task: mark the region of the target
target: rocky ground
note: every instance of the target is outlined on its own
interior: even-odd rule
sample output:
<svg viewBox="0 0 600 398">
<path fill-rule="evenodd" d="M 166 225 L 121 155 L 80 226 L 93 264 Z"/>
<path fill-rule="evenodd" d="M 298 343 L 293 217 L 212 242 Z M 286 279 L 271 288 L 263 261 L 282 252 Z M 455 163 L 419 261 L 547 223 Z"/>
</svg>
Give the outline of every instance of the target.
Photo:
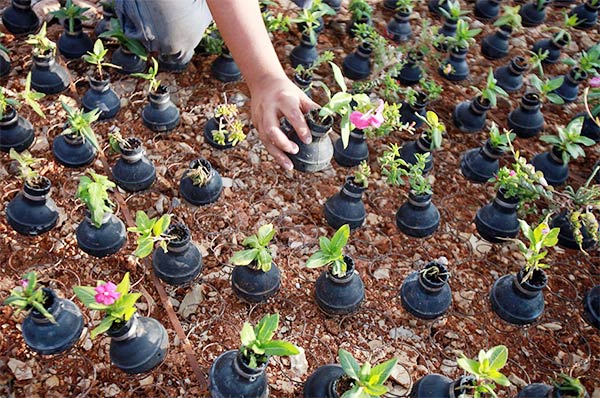
<svg viewBox="0 0 600 398">
<path fill-rule="evenodd" d="M 152 133 L 141 124 L 140 111 L 145 103 L 144 82 L 111 72 L 115 88 L 124 105 L 116 120 L 96 124 L 96 131 L 105 147 L 110 126 L 119 126 L 124 136 L 140 136 L 159 177 L 151 189 L 134 195 L 116 191 L 117 215 L 129 224 L 136 210 L 145 210 L 152 216 L 169 211 L 188 225 L 203 254 L 205 267 L 201 277 L 189 286 L 173 289 L 154 278 L 149 261 L 136 262 L 131 255 L 135 246 L 133 236 L 118 254 L 105 259 L 90 258 L 77 248 L 74 231 L 83 216 L 83 205 L 74 199 L 79 176 L 85 171 L 64 168 L 54 161 L 49 148 L 66 119 L 59 100 L 77 103 L 87 88 L 86 67 L 79 60 L 66 63 L 75 79 L 71 90 L 60 96 L 47 96 L 42 102 L 48 119 L 43 120 L 28 110 L 22 112 L 35 124 L 37 138 L 31 150 L 35 156 L 47 158 L 44 173 L 54 184 L 52 196 L 62 211 L 58 227 L 42 237 L 26 238 L 17 234 L 5 223 L 4 207 L 22 186 L 6 153 L 0 155 L 0 300 L 5 298 L 20 276 L 30 270 L 37 270 L 44 284 L 57 290 L 61 296 L 73 299 L 72 286 L 92 284 L 98 279 L 118 281 L 125 271 L 131 271 L 133 287 L 144 295 L 137 308 L 142 315 L 156 317 L 168 328 L 171 347 L 164 364 L 148 374 L 130 377 L 110 365 L 108 336 L 90 340 L 88 328 L 74 349 L 57 357 L 38 356 L 26 348 L 19 330 L 21 319 L 9 307 L 0 308 L 0 395 L 12 397 L 204 397 L 204 379 L 214 359 L 225 350 L 239 348 L 239 330 L 246 319 L 255 322 L 266 313 L 280 312 L 281 326 L 278 335 L 304 348 L 304 356 L 272 359 L 268 372 L 272 397 L 298 397 L 309 374 L 322 364 L 335 362 L 338 348 L 345 348 L 361 360 L 377 361 L 395 356 L 400 359 L 389 383 L 391 396 L 406 396 L 412 384 L 426 373 L 438 372 L 453 378 L 461 375 L 455 360 L 460 351 L 474 357 L 481 348 L 507 344 L 510 358 L 506 372 L 513 384 L 499 395 L 513 398 L 519 389 L 529 382 L 546 382 L 562 371 L 581 377 L 594 398 L 600 397 L 600 334 L 581 319 L 581 300 L 588 289 L 600 283 L 600 256 L 597 250 L 586 254 L 558 249 L 551 251 L 545 315 L 535 324 L 525 328 L 504 324 L 489 308 L 487 294 L 495 278 L 519 270 L 523 260 L 512 245 L 493 246 L 478 239 L 472 221 L 476 211 L 494 197 L 493 187 L 471 184 L 460 174 L 459 159 L 464 150 L 480 146 L 486 133 L 467 135 L 452 128 L 451 111 L 457 103 L 475 95 L 470 86 L 481 86 L 489 67 L 503 65 L 507 60 L 491 62 L 482 58 L 478 44 L 470 50 L 471 81 L 453 85 L 432 74 L 445 90 L 442 98 L 431 105 L 449 127 L 442 151 L 435 153 L 434 201 L 443 216 L 438 233 L 422 241 L 400 234 L 393 219 L 396 209 L 406 200 L 407 190 L 389 187 L 383 182 L 376 158 L 389 143 L 414 139 L 404 133 L 369 142 L 373 175 L 365 199 L 368 215 L 365 226 L 352 234 L 348 249 L 366 285 L 366 300 L 359 314 L 334 319 L 320 313 L 311 295 L 319 271 L 302 268 L 305 261 L 317 249 L 319 236 L 332 233 L 321 214 L 325 200 L 338 191 L 350 171 L 335 165 L 315 175 L 281 171 L 271 160 L 254 131 L 237 148 L 223 153 L 206 145 L 200 130 L 223 92 L 249 115 L 249 94 L 244 83 L 223 84 L 210 77 L 210 58 L 197 56 L 184 74 L 160 74 L 159 78 L 169 85 L 182 112 L 181 125 L 168 135 Z M 270 221 L 278 230 L 272 249 L 282 273 L 282 291 L 265 305 L 249 306 L 239 301 L 230 290 L 228 259 L 244 237 Z M 444 256 L 452 273 L 453 304 L 447 315 L 430 323 L 417 320 L 402 308 L 398 292 L 404 278 L 424 262 Z M 225 188 L 218 203 L 198 209 L 182 202 L 177 185 L 189 162 L 200 155 L 207 158 L 223 175 Z M 344 11 L 327 21 L 327 31 L 319 37 L 319 50 L 333 49 L 338 63 L 357 46 L 342 34 L 349 15 Z M 1 84 L 10 89 L 21 89 L 30 64 L 30 48 L 8 34 L 2 41 L 11 51 L 13 71 Z M 577 186 L 585 181 L 599 155 L 598 146 L 586 149 L 587 158 L 572 162 L 569 184 Z M 584 108 L 578 103 L 565 106 L 544 105 L 548 133 Z M 547 34 L 542 27 L 515 35 L 512 43 L 516 54 L 524 55 L 532 43 Z M 275 35 L 273 41 L 289 73 L 288 53 L 299 41 L 295 32 Z M 598 30 L 575 33 L 568 54 L 572 55 L 599 41 Z M 518 104 L 519 92 L 490 112 L 488 118 L 506 127 L 506 114 Z M 528 158 L 546 149 L 546 145 L 536 139 L 515 143 Z M 423 19 L 430 18 L 425 2 L 419 2 L 412 21 L 417 35 Z M 382 33 L 392 14 L 375 3 L 376 26 Z M 98 159 L 92 168 L 102 173 L 117 160 L 113 154 Z M 551 76 L 568 71 L 566 64 L 546 69 Z M 100 317 L 84 309 L 87 327 Z M 551 11 L 548 26 L 557 25 L 562 15 Z M 62 29 L 56 25 L 49 28 L 50 36 L 56 40 Z M 323 68 L 320 75 L 333 87 L 332 79 Z M 473 20 L 486 34 L 493 29 Z"/>
</svg>

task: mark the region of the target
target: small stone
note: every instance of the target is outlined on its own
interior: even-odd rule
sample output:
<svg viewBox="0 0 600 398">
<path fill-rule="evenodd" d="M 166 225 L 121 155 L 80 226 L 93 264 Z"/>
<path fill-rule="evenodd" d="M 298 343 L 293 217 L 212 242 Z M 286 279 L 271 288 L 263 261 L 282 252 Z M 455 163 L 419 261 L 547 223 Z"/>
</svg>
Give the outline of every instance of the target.
<svg viewBox="0 0 600 398">
<path fill-rule="evenodd" d="M 226 177 L 222 177 L 223 187 L 226 188 L 231 188 L 233 185 L 233 180 L 230 178 Z"/>
<path fill-rule="evenodd" d="M 396 364 L 392 369 L 390 373 L 390 378 L 397 383 L 406 388 L 410 387 L 411 381 L 411 377 L 407 369 L 403 365 Z"/>
<path fill-rule="evenodd" d="M 252 151 L 249 151 L 248 154 L 248 158 L 251 164 L 259 164 L 260 162 L 260 158 L 257 154 Z"/>
<path fill-rule="evenodd" d="M 289 357 L 290 359 L 291 371 L 294 376 L 301 377 L 307 373 L 308 369 L 308 364 L 305 353 L 304 349 L 301 347 L 299 347 L 299 354 L 293 355 Z"/>
<path fill-rule="evenodd" d="M 182 112 L 181 115 L 181 119 L 184 125 L 186 125 L 190 126 L 194 124 L 194 118 L 190 113 L 186 112 Z"/>
<path fill-rule="evenodd" d="M 190 292 L 187 293 L 184 298 L 178 311 L 178 315 L 179 314 L 186 318 L 193 314 L 197 311 L 199 305 L 203 298 L 201 287 L 199 284 L 194 284 Z"/>
<path fill-rule="evenodd" d="M 524 380 L 513 374 L 510 374 L 508 377 L 509 381 L 517 387 L 522 388 L 526 386 L 527 384 Z"/>
<path fill-rule="evenodd" d="M 562 327 L 560 324 L 556 323 L 545 323 L 538 326 L 538 329 L 545 330 L 557 331 L 562 329 Z"/>
<path fill-rule="evenodd" d="M 46 380 L 44 383 L 46 388 L 50 388 L 48 389 L 58 386 L 60 383 L 60 381 L 56 375 L 53 375 L 47 379 Z"/>
<path fill-rule="evenodd" d="M 398 338 L 402 340 L 407 340 L 420 341 L 421 337 L 417 335 L 412 331 L 403 327 L 398 327 L 400 328 L 394 328 L 390 330 L 389 334 L 390 338 Z"/>
<path fill-rule="evenodd" d="M 37 152 L 43 152 L 48 151 L 49 147 L 49 143 L 47 137 L 44 135 L 38 135 L 36 139 L 34 145 L 30 148 L 30 152 L 34 153 Z"/>
<path fill-rule="evenodd" d="M 389 279 L 390 275 L 390 269 L 388 268 L 379 268 L 373 272 L 373 276 L 378 280 Z"/>
<path fill-rule="evenodd" d="M 121 393 L 121 389 L 115 384 L 114 383 L 106 387 L 105 387 L 101 389 L 104 394 L 105 397 L 112 397 L 116 396 Z"/>
<path fill-rule="evenodd" d="M 16 379 L 20 381 L 25 380 L 32 379 L 33 377 L 32 370 L 30 366 L 24 362 L 21 361 L 14 358 L 10 358 L 8 362 L 8 366 L 14 375 Z"/>
<path fill-rule="evenodd" d="M 144 386 L 153 384 L 154 382 L 154 377 L 151 375 L 150 375 L 145 378 L 144 378 L 139 381 L 140 386 Z"/>
<path fill-rule="evenodd" d="M 91 340 L 92 339 L 86 338 L 83 345 L 84 350 L 87 351 L 91 350 L 93 348 L 93 344 Z"/>
<path fill-rule="evenodd" d="M 243 107 L 248 100 L 249 99 L 247 96 L 240 92 L 236 92 L 229 98 L 229 102 L 238 106 L 239 107 Z"/>
</svg>

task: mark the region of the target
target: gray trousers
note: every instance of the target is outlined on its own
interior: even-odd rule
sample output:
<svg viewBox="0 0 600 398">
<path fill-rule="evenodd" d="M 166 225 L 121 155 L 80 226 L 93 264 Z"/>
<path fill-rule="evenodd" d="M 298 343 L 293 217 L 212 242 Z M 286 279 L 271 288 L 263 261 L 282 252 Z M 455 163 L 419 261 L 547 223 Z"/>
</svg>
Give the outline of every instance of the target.
<svg viewBox="0 0 600 398">
<path fill-rule="evenodd" d="M 191 60 L 195 49 L 212 19 L 206 0 L 116 0 L 115 8 L 125 33 L 128 37 L 140 40 L 149 51 L 158 51 L 161 55 L 161 59 L 173 64 L 186 64 Z M 299 5 L 308 5 L 312 0 L 292 0 Z"/>
</svg>

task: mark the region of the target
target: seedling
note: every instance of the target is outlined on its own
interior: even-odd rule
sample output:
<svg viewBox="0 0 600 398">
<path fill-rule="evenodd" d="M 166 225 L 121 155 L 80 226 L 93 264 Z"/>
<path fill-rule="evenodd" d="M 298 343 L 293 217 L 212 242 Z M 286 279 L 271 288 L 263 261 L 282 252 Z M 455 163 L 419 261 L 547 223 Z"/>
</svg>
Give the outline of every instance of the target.
<svg viewBox="0 0 600 398">
<path fill-rule="evenodd" d="M 130 293 L 130 284 L 129 271 L 124 276 L 120 283 L 116 285 L 111 282 L 98 281 L 96 287 L 90 286 L 75 286 L 73 289 L 75 294 L 88 309 L 104 312 L 105 316 L 101 322 L 91 331 L 90 336 L 93 340 L 98 335 L 107 331 L 116 323 L 120 327 L 130 319 L 136 311 L 135 303 L 141 297 L 141 293 Z"/>
<path fill-rule="evenodd" d="M 237 266 L 246 266 L 255 263 L 254 268 L 267 272 L 271 269 L 272 263 L 272 257 L 271 252 L 268 246 L 275 234 L 275 231 L 272 224 L 267 224 L 260 227 L 257 234 L 254 234 L 246 238 L 242 243 L 247 249 L 240 251 L 234 253 L 230 260 L 231 263 Z"/>
<path fill-rule="evenodd" d="M 50 40 L 46 37 L 47 31 L 46 26 L 46 22 L 44 22 L 38 33 L 34 35 L 30 34 L 25 42 L 33 46 L 33 54 L 36 56 L 45 56 L 50 55 L 54 56 L 56 51 L 56 44 Z"/>
<path fill-rule="evenodd" d="M 371 174 L 371 170 L 369 165 L 365 159 L 359 165 L 354 175 L 354 185 L 361 186 L 366 189 L 368 186 L 368 179 Z"/>
<path fill-rule="evenodd" d="M 583 117 L 578 117 L 570 122 L 566 127 L 557 127 L 558 135 L 544 135 L 540 137 L 541 141 L 551 144 L 556 148 L 561 151 L 562 160 L 564 164 L 568 164 L 571 159 L 575 159 L 579 157 L 585 157 L 585 152 L 581 146 L 591 146 L 595 144 L 595 141 L 582 135 L 582 127 L 584 119 Z"/>
<path fill-rule="evenodd" d="M 319 116 L 323 119 L 337 114 L 341 117 L 340 128 L 340 132 L 344 148 L 348 145 L 351 128 L 350 116 L 353 109 L 363 107 L 370 105 L 370 98 L 365 93 L 353 94 L 347 93 L 347 87 L 340 69 L 336 64 L 330 62 L 336 82 L 340 88 L 342 90 L 332 96 L 330 90 L 324 85 L 322 86 L 329 99 L 328 103 L 323 106 L 319 112 Z M 355 104 L 354 108 L 351 103 Z"/>
<path fill-rule="evenodd" d="M 306 263 L 306 268 L 317 268 L 329 265 L 331 274 L 340 278 L 346 276 L 347 265 L 344 259 L 343 250 L 347 243 L 349 238 L 350 230 L 348 224 L 345 224 L 339 228 L 331 239 L 331 240 L 324 236 L 320 236 L 319 241 L 320 249 L 309 258 Z"/>
<path fill-rule="evenodd" d="M 224 40 L 222 38 L 218 29 L 213 22 L 205 31 L 204 35 L 201 40 L 200 44 L 205 50 L 209 54 L 217 55 L 221 55 L 225 46 Z"/>
<path fill-rule="evenodd" d="M 561 379 L 553 383 L 555 388 L 561 392 L 560 396 L 567 398 L 584 398 L 588 397 L 587 391 L 581 382 L 579 378 L 574 378 L 562 373 L 559 376 Z"/>
<path fill-rule="evenodd" d="M 92 52 L 87 52 L 87 54 L 83 56 L 84 61 L 90 64 L 95 66 L 98 75 L 100 80 L 104 80 L 103 67 L 111 67 L 115 68 L 120 69 L 120 67 L 111 63 L 104 62 L 105 57 L 108 53 L 108 49 L 105 49 L 103 44 L 101 40 L 97 39 L 94 45 Z"/>
<path fill-rule="evenodd" d="M 441 148 L 442 145 L 443 135 L 446 131 L 446 128 L 443 122 L 440 121 L 436 113 L 432 111 L 427 111 L 425 117 L 418 114 L 416 116 L 424 121 L 426 126 L 423 133 L 427 138 L 430 142 L 430 150 L 433 151 Z"/>
<path fill-rule="evenodd" d="M 475 37 L 481 32 L 481 28 L 470 29 L 468 23 L 463 19 L 459 19 L 457 22 L 455 36 L 447 36 L 443 38 L 439 38 L 447 45 L 448 49 L 456 51 L 461 50 L 468 49 L 475 41 Z"/>
<path fill-rule="evenodd" d="M 499 27 L 506 26 L 510 27 L 513 32 L 519 31 L 522 27 L 522 18 L 519 13 L 521 6 L 517 5 L 518 6 L 504 6 L 503 9 L 502 15 L 495 21 L 493 25 Z"/>
<path fill-rule="evenodd" d="M 41 98 L 45 97 L 45 94 L 31 91 L 31 72 L 29 72 L 26 79 L 25 87 L 23 92 L 17 94 L 11 93 L 15 98 L 10 98 L 5 95 L 6 89 L 0 87 L 0 120 L 4 118 L 7 114 L 7 111 L 11 108 L 15 110 L 19 108 L 21 104 L 18 99 L 20 99 L 24 102 L 41 117 L 45 119 L 45 115 L 38 102 Z"/>
<path fill-rule="evenodd" d="M 121 136 L 120 129 L 116 126 L 112 126 L 109 132 L 108 137 L 109 141 L 109 145 L 111 149 L 114 153 L 122 153 L 121 148 L 132 150 L 133 148 L 130 143 L 130 139 L 126 139 Z"/>
<path fill-rule="evenodd" d="M 525 205 L 533 202 L 541 197 L 552 198 L 552 187 L 549 187 L 541 171 L 536 171 L 534 166 L 528 163 L 526 159 L 520 156 L 520 152 L 515 150 L 511 143 L 507 143 L 514 158 L 514 162 L 509 166 L 505 166 L 499 169 L 497 176 L 490 178 L 489 182 L 493 182 L 495 190 L 501 190 L 506 198 L 511 198 L 515 197 L 519 199 L 519 210 L 522 211 Z"/>
<path fill-rule="evenodd" d="M 491 146 L 496 149 L 503 152 L 507 151 L 509 149 L 509 145 L 516 136 L 516 134 L 508 130 L 504 129 L 501 134 L 495 122 L 492 122 L 489 133 L 489 141 Z"/>
<path fill-rule="evenodd" d="M 349 4 L 348 9 L 350 11 L 352 20 L 353 22 L 359 21 L 370 20 L 372 17 L 373 9 L 371 5 L 367 1 L 363 0 L 351 0 Z"/>
<path fill-rule="evenodd" d="M 17 308 L 17 314 L 22 311 L 28 312 L 33 309 L 37 310 L 42 315 L 52 323 L 56 323 L 55 318 L 48 311 L 44 305 L 47 300 L 47 298 L 41 287 L 38 287 L 37 282 L 37 273 L 32 271 L 27 273 L 22 277 L 18 286 L 11 290 L 10 296 L 5 300 L 3 304 L 12 306 Z"/>
<path fill-rule="evenodd" d="M 577 190 L 570 186 L 565 187 L 564 192 L 555 192 L 553 199 L 558 209 L 566 209 L 566 216 L 571 228 L 575 241 L 579 246 L 580 250 L 587 254 L 583 249 L 583 235 L 580 228 L 585 227 L 590 237 L 596 242 L 600 240 L 599 232 L 599 222 L 593 211 L 600 209 L 600 185 L 589 185 L 600 169 L 598 165 L 592 173 L 584 185 L 579 187 Z"/>
<path fill-rule="evenodd" d="M 274 15 L 266 8 L 270 5 L 275 5 L 276 3 L 269 1 L 260 1 L 261 10 L 264 9 L 266 10 L 262 12 L 263 20 L 268 32 L 272 33 L 277 31 L 284 33 L 289 31 L 290 23 L 290 17 L 281 13 L 276 14 L 278 15 Z"/>
<path fill-rule="evenodd" d="M 463 354 L 457 360 L 458 366 L 474 376 L 476 382 L 471 386 L 463 386 L 473 391 L 466 391 L 456 398 L 473 398 L 496 397 L 495 389 L 496 383 L 502 386 L 508 386 L 511 384 L 507 377 L 500 372 L 507 362 L 508 356 L 508 350 L 504 345 L 494 347 L 487 351 L 482 350 L 479 352 L 478 361 L 468 358 Z"/>
<path fill-rule="evenodd" d="M 113 204 L 109 201 L 108 190 L 117 186 L 105 176 L 99 175 L 89 168 L 87 171 L 92 178 L 90 178 L 84 175 L 80 177 L 80 181 L 76 195 L 76 198 L 80 199 L 87 207 L 89 212 L 92 223 L 96 228 L 100 228 L 105 214 L 113 212 Z"/>
<path fill-rule="evenodd" d="M 322 65 L 327 62 L 333 61 L 334 55 L 332 51 L 328 50 L 320 54 L 316 60 L 308 67 L 303 66 L 305 65 L 299 64 L 295 69 L 295 71 L 298 76 L 305 80 L 309 80 L 313 78 L 314 72 Z"/>
<path fill-rule="evenodd" d="M 128 231 L 133 232 L 138 234 L 137 245 L 136 251 L 134 253 L 135 256 L 141 259 L 146 257 L 152 253 L 155 243 L 158 243 L 160 248 L 166 253 L 168 243 L 171 239 L 171 237 L 165 234 L 170 224 L 172 215 L 168 214 L 163 215 L 159 218 L 156 217 L 151 219 L 148 216 L 144 211 L 136 211 L 136 226 L 128 228 Z"/>
<path fill-rule="evenodd" d="M 73 3 L 72 0 L 67 0 L 64 6 L 58 10 L 49 12 L 50 14 L 59 19 L 64 19 L 68 20 L 69 24 L 68 28 L 70 33 L 74 33 L 75 20 L 78 19 L 84 21 L 88 19 L 84 14 L 90 8 L 83 8 Z"/>
<path fill-rule="evenodd" d="M 214 113 L 215 120 L 218 122 L 218 128 L 211 131 L 213 140 L 220 145 L 226 145 L 226 142 L 234 146 L 238 144 L 241 141 L 245 140 L 246 136 L 243 130 L 244 126 L 242 122 L 238 118 L 238 108 L 236 104 L 229 104 L 226 102 L 217 106 Z"/>
<path fill-rule="evenodd" d="M 405 13 L 409 14 L 413 12 L 412 11 L 414 7 L 414 0 L 397 0 L 396 3 L 396 10 Z"/>
<path fill-rule="evenodd" d="M 34 158 L 26 149 L 19 154 L 14 148 L 10 148 L 9 157 L 14 160 L 18 162 L 19 168 L 20 177 L 24 180 L 26 184 L 32 187 L 39 187 L 42 183 L 42 179 L 39 173 L 35 168 L 39 167 L 40 164 L 43 159 L 41 158 Z"/>
<path fill-rule="evenodd" d="M 414 195 L 419 196 L 432 194 L 432 187 L 428 180 L 423 174 L 427 161 L 430 155 L 429 152 L 422 154 L 415 154 L 416 160 L 415 164 L 410 164 L 400 157 L 400 147 L 392 143 L 379 159 L 379 161 L 382 166 L 382 175 L 386 178 L 386 182 L 392 185 L 399 186 L 404 186 L 406 183 L 403 177 L 407 177 L 408 184 Z"/>
<path fill-rule="evenodd" d="M 73 109 L 64 102 L 61 101 L 62 106 L 67 114 L 67 122 L 69 126 L 64 130 L 62 134 L 77 137 L 81 137 L 89 142 L 96 150 L 100 150 L 99 144 L 91 125 L 94 122 L 99 118 L 101 112 L 99 109 L 95 109 L 89 112 L 85 112 L 81 109 Z"/>
<path fill-rule="evenodd" d="M 298 25 L 302 27 L 302 33 L 308 36 L 311 43 L 315 44 L 317 40 L 317 35 L 314 29 L 320 24 L 319 19 L 326 15 L 335 15 L 335 11 L 328 5 L 322 2 L 322 0 L 313 0 L 311 8 L 304 8 L 295 18 L 291 18 L 290 22 Z"/>
<path fill-rule="evenodd" d="M 564 81 L 563 75 L 553 79 L 546 79 L 542 80 L 533 73 L 530 77 L 530 82 L 532 86 L 536 89 L 538 96 L 541 101 L 547 100 L 554 104 L 564 104 L 564 100 L 560 96 L 553 92 L 557 89 L 562 85 Z"/>
<path fill-rule="evenodd" d="M 361 366 L 349 352 L 343 349 L 339 349 L 338 354 L 340 364 L 345 373 L 351 380 L 352 385 L 351 389 L 344 392 L 341 398 L 373 398 L 380 397 L 388 392 L 388 388 L 384 384 L 390 375 L 392 370 L 397 362 L 396 358 L 391 359 L 380 364 L 373 366 L 367 361 Z"/>
<path fill-rule="evenodd" d="M 112 38 L 118 41 L 121 46 L 140 58 L 146 61 L 147 57 L 145 47 L 137 40 L 127 37 L 121 27 L 121 25 L 118 19 L 113 18 L 110 22 L 110 29 L 104 32 L 99 35 L 100 38 Z"/>
<path fill-rule="evenodd" d="M 199 187 L 203 187 L 208 183 L 211 176 L 211 173 L 208 167 L 201 162 L 197 162 L 197 166 L 194 168 L 190 168 L 187 172 L 187 176 L 192 180 L 192 184 Z"/>
<path fill-rule="evenodd" d="M 520 227 L 523 234 L 529 242 L 529 246 L 518 239 L 513 239 L 522 255 L 524 256 L 526 261 L 525 267 L 525 274 L 522 280 L 524 282 L 532 278 L 535 271 L 541 270 L 549 268 L 549 265 L 542 263 L 548 252 L 542 249 L 555 246 L 558 242 L 558 235 L 561 228 L 554 228 L 550 229 L 546 219 L 533 229 L 525 220 L 519 220 Z"/>
<path fill-rule="evenodd" d="M 245 363 L 253 370 L 267 363 L 270 356 L 284 356 L 295 355 L 299 353 L 298 348 L 291 343 L 281 340 L 273 340 L 274 334 L 279 325 L 279 314 L 266 314 L 254 328 L 249 322 L 245 322 L 240 333 L 241 342 L 242 344 L 239 350 Z"/>
<path fill-rule="evenodd" d="M 480 93 L 482 99 L 487 100 L 492 108 L 495 108 L 497 104 L 497 97 L 500 96 L 504 97 L 508 97 L 508 95 L 504 89 L 497 85 L 497 81 L 494 76 L 492 68 L 490 68 L 486 82 L 486 86 Z M 479 91 L 476 87 L 472 87 L 477 91 Z"/>
<path fill-rule="evenodd" d="M 161 81 L 157 79 L 158 69 L 158 64 L 157 60 L 153 57 L 151 57 L 152 65 L 146 73 L 134 73 L 130 76 L 141 78 L 149 82 L 149 93 L 156 93 L 161 86 Z"/>
<path fill-rule="evenodd" d="M 529 53 L 528 62 L 530 66 L 530 70 L 534 71 L 540 76 L 544 76 L 543 64 L 544 60 L 546 60 L 549 55 L 549 51 L 540 48 L 538 51 L 539 52 L 527 51 Z"/>
<path fill-rule="evenodd" d="M 438 8 L 442 15 L 448 20 L 452 21 L 456 21 L 465 15 L 469 13 L 469 12 L 461 9 L 460 1 L 456 0 L 457 1 L 448 1 L 448 10 L 442 7 Z M 440 6 L 443 2 L 439 2 Z"/>
<path fill-rule="evenodd" d="M 600 45 L 595 45 L 587 51 L 583 51 L 578 54 L 577 60 L 570 58 L 565 59 L 563 62 L 568 65 L 573 67 L 578 65 L 578 69 L 575 69 L 576 73 L 575 79 L 581 78 L 584 73 L 588 75 L 596 75 L 598 70 L 600 70 Z"/>
</svg>

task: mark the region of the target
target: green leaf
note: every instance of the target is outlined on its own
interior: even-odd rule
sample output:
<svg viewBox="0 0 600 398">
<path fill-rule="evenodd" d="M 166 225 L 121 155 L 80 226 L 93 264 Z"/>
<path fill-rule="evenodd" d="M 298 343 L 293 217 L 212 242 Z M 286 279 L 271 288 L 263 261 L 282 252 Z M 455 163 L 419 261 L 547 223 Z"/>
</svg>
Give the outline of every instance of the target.
<svg viewBox="0 0 600 398">
<path fill-rule="evenodd" d="M 261 245 L 257 236 L 253 234 L 245 238 L 243 242 L 242 243 L 243 246 L 257 249 L 261 247 Z"/>
<path fill-rule="evenodd" d="M 143 211 L 137 211 L 136 214 L 136 219 L 135 221 L 138 228 L 140 232 L 142 232 L 150 229 L 151 227 L 151 222 L 149 218 L 145 212 Z"/>
<path fill-rule="evenodd" d="M 479 373 L 479 362 L 476 361 L 468 358 L 463 354 L 462 357 L 457 359 L 457 363 L 459 367 L 468 372 L 474 375 L 478 375 Z"/>
<path fill-rule="evenodd" d="M 128 293 L 130 288 L 130 277 L 129 272 L 126 272 L 121 281 L 116 287 L 116 291 L 120 293 L 122 297 Z"/>
<path fill-rule="evenodd" d="M 347 87 L 342 73 L 340 69 L 335 63 L 331 62 L 329 62 L 332 68 L 334 76 L 334 78 L 336 82 L 344 94 L 347 90 Z"/>
<path fill-rule="evenodd" d="M 396 357 L 387 361 L 377 365 L 373 367 L 370 373 L 369 384 L 372 385 L 382 384 L 386 381 L 397 362 Z"/>
<path fill-rule="evenodd" d="M 380 385 L 373 385 L 369 384 L 363 386 L 365 393 L 369 394 L 369 396 L 379 397 L 386 393 L 387 393 L 388 390 L 386 386 Z"/>
<path fill-rule="evenodd" d="M 339 362 L 347 376 L 355 380 L 360 380 L 359 377 L 360 367 L 358 363 L 354 357 L 347 351 L 340 348 L 338 352 Z"/>
<path fill-rule="evenodd" d="M 285 341 L 278 340 L 270 341 L 261 345 L 264 350 L 266 355 L 275 356 L 284 356 L 295 355 L 299 353 L 299 351 L 297 347 L 291 343 Z"/>
<path fill-rule="evenodd" d="M 307 260 L 306 265 L 307 268 L 318 268 L 326 265 L 330 263 L 331 261 L 329 257 L 325 255 L 322 251 L 318 251 L 315 253 Z"/>
<path fill-rule="evenodd" d="M 154 248 L 154 242 L 151 238 L 147 237 L 147 238 L 139 240 L 138 241 L 138 245 L 134 253 L 136 257 L 141 259 L 146 257 L 151 254 Z"/>
<path fill-rule="evenodd" d="M 488 372 L 488 378 L 495 382 L 496 383 L 502 386 L 507 386 L 511 385 L 511 384 L 508 378 L 504 375 L 496 370 Z"/>
<path fill-rule="evenodd" d="M 507 361 L 508 357 L 508 351 L 507 347 L 503 345 L 499 345 L 492 348 L 487 352 L 487 356 L 490 362 L 491 369 L 495 370 L 499 370 L 504 367 Z M 539 225 L 535 230 L 539 229 Z M 540 224 L 541 226 L 545 224 Z M 541 235 L 541 229 L 540 232 Z"/>
<path fill-rule="evenodd" d="M 113 317 L 107 316 L 100 322 L 100 323 L 97 327 L 92 330 L 90 334 L 91 339 L 93 339 L 98 335 L 105 332 L 110 329 L 115 319 Z"/>
<path fill-rule="evenodd" d="M 268 249 L 264 248 L 260 248 L 257 257 L 257 259 L 260 269 L 264 272 L 268 272 L 271 269 L 272 257 Z"/>
<path fill-rule="evenodd" d="M 256 336 L 253 328 L 251 324 L 247 322 L 245 322 L 241 330 L 240 335 L 241 341 L 243 346 L 248 346 L 253 343 L 256 339 Z"/>
<path fill-rule="evenodd" d="M 275 235 L 275 231 L 273 227 L 273 224 L 267 224 L 260 227 L 257 235 L 259 244 L 264 247 L 265 246 L 269 243 L 274 236 Z"/>
<path fill-rule="evenodd" d="M 336 251 L 344 248 L 348 241 L 350 233 L 350 229 L 348 224 L 345 224 L 339 228 L 334 235 L 331 240 L 331 250 Z"/>
<path fill-rule="evenodd" d="M 279 322 L 279 313 L 273 314 L 266 314 L 259 322 L 254 329 L 256 336 L 256 340 L 262 343 L 270 341 L 274 334 L 274 333 L 278 326 Z"/>
<path fill-rule="evenodd" d="M 342 396 L 341 398 L 372 398 L 367 396 L 365 396 L 364 388 L 357 385 L 354 385 L 350 390 L 345 392 Z"/>
<path fill-rule="evenodd" d="M 75 294 L 84 305 L 84 306 L 89 307 L 91 304 L 96 303 L 95 296 L 95 291 L 93 287 L 87 286 L 74 286 L 73 290 Z"/>
<path fill-rule="evenodd" d="M 166 231 L 170 224 L 171 220 L 171 216 L 170 214 L 166 214 L 162 216 L 156 221 L 156 222 L 153 227 L 153 232 L 154 236 L 158 237 L 160 236 Z"/>
<path fill-rule="evenodd" d="M 248 265 L 257 258 L 260 249 L 247 249 L 245 250 L 235 252 L 233 256 L 231 257 L 230 261 L 233 265 L 240 266 L 244 266 Z"/>
</svg>

